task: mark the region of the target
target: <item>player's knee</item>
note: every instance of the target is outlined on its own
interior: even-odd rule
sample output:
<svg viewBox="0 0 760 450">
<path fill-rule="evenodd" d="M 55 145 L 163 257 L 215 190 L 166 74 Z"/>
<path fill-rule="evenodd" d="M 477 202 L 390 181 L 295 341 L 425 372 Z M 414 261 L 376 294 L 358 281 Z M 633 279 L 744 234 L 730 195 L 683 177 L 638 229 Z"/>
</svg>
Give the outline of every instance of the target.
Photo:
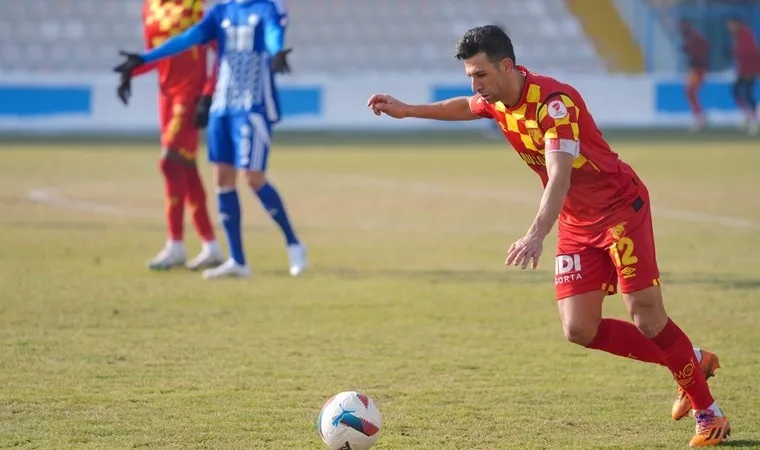
<svg viewBox="0 0 760 450">
<path fill-rule="evenodd" d="M 213 171 L 214 177 L 214 182 L 216 187 L 221 188 L 234 187 L 236 184 L 236 176 L 237 172 L 234 166 L 226 164 L 216 164 Z"/>
<path fill-rule="evenodd" d="M 627 294 L 625 301 L 628 306 L 629 313 L 634 323 L 641 333 L 650 338 L 656 336 L 664 327 L 668 319 L 659 289 L 656 287 L 652 287 L 633 294 Z"/>
<path fill-rule="evenodd" d="M 246 182 L 252 189 L 257 190 L 261 189 L 267 182 L 266 175 L 264 172 L 256 171 L 247 171 L 245 174 Z"/>
<path fill-rule="evenodd" d="M 589 322 L 569 322 L 563 324 L 563 329 L 565 337 L 569 342 L 585 347 L 592 342 L 596 335 L 598 328 L 598 324 L 595 325 Z"/>
<path fill-rule="evenodd" d="M 664 312 L 660 313 L 659 311 L 639 311 L 631 315 L 634 323 L 641 333 L 647 337 L 652 338 L 658 335 L 666 325 L 668 317 Z"/>
<path fill-rule="evenodd" d="M 180 162 L 173 158 L 163 155 L 159 161 L 159 168 L 164 177 L 168 178 L 172 178 L 181 170 L 181 166 Z"/>
</svg>

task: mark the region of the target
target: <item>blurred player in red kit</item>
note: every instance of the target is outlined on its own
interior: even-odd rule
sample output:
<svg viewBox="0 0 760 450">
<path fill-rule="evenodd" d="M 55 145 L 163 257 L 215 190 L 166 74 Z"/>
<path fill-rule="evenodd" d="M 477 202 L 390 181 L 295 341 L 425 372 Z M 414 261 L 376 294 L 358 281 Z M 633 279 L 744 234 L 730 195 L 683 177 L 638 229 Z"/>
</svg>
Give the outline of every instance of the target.
<svg viewBox="0 0 760 450">
<path fill-rule="evenodd" d="M 225 259 L 216 240 L 209 216 L 205 188 L 197 167 L 199 128 L 206 127 L 215 79 L 214 73 L 208 75 L 207 62 L 208 47 L 196 47 L 169 59 L 139 68 L 129 76 L 122 76 L 117 91 L 119 97 L 126 105 L 131 94 L 131 78 L 157 68 L 159 80 L 159 109 L 162 151 L 159 166 L 164 179 L 166 200 L 166 218 L 169 236 L 166 245 L 149 264 L 150 269 L 161 270 L 184 265 L 193 270 L 220 265 Z M 146 47 L 150 50 L 188 28 L 202 18 L 204 9 L 203 0 L 145 0 L 143 7 L 143 22 Z M 189 207 L 196 230 L 203 243 L 202 250 L 196 258 L 187 263 L 183 235 L 185 204 Z"/>
<path fill-rule="evenodd" d="M 507 139 L 523 161 L 539 176 L 545 189 L 534 221 L 525 235 L 508 248 L 505 264 L 535 268 L 542 253 L 544 239 L 559 218 L 555 265 L 555 290 L 560 317 L 567 340 L 588 348 L 667 367 L 678 384 L 678 396 L 670 413 L 675 421 L 688 416 L 693 407 L 697 430 L 689 444 L 694 447 L 716 445 L 730 434 L 729 422 L 712 396 L 706 381 L 719 366 L 717 355 L 694 347 L 689 338 L 670 318 L 664 308 L 655 251 L 650 199 L 646 186 L 633 169 L 619 158 L 606 142 L 577 90 L 555 79 L 534 73 L 516 64 L 513 43 L 503 30 L 494 25 L 470 29 L 457 44 L 456 57 L 463 62 L 475 95 L 454 98 L 428 105 L 408 105 L 386 94 L 375 94 L 367 103 L 376 115 L 384 114 L 396 118 L 412 117 L 452 121 L 484 118 L 496 121 Z M 633 323 L 602 317 L 603 299 L 617 291 L 619 286 Z"/>
<path fill-rule="evenodd" d="M 760 50 L 750 27 L 738 19 L 734 18 L 728 20 L 727 25 L 733 37 L 733 52 L 737 70 L 737 78 L 733 87 L 733 94 L 737 103 L 744 112 L 747 130 L 750 135 L 757 135 L 760 130 L 760 125 L 758 121 L 757 102 L 754 95 L 754 87 L 756 79 L 760 74 Z"/>
<path fill-rule="evenodd" d="M 686 87 L 686 93 L 692 112 L 694 119 L 693 131 L 701 131 L 706 125 L 706 119 L 699 101 L 698 96 L 699 91 L 703 83 L 705 75 L 708 69 L 708 63 L 709 45 L 707 41 L 697 29 L 684 19 L 679 22 L 679 28 L 682 36 L 683 46 L 683 50 L 686 56 L 689 72 Z"/>
</svg>

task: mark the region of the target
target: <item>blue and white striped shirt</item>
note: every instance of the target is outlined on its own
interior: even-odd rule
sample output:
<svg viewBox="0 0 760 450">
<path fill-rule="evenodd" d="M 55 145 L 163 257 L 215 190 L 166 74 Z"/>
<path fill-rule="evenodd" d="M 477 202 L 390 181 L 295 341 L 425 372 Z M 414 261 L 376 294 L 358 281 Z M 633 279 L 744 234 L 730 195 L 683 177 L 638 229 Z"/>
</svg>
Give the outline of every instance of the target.
<svg viewBox="0 0 760 450">
<path fill-rule="evenodd" d="M 218 76 L 211 109 L 211 115 L 226 115 L 256 113 L 264 114 L 271 123 L 279 120 L 277 106 L 272 84 L 271 57 L 282 49 L 287 16 L 282 14 L 271 0 L 228 0 L 215 6 L 196 24 L 181 34 L 169 40 L 162 45 L 141 55 L 146 62 L 152 62 L 181 52 L 199 44 L 204 44 L 216 39 L 218 43 Z"/>
</svg>

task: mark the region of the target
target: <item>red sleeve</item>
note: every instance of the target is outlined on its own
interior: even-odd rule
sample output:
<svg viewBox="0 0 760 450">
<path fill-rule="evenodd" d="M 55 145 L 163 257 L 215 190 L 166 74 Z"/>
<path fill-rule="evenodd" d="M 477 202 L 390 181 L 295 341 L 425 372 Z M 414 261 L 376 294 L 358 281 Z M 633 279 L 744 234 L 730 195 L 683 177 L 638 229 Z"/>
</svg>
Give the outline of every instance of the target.
<svg viewBox="0 0 760 450">
<path fill-rule="evenodd" d="M 152 45 L 150 37 L 148 33 L 147 18 L 148 11 L 147 10 L 147 1 L 143 8 L 142 18 L 143 24 L 143 36 L 146 50 L 152 49 L 153 45 Z M 156 68 L 158 62 L 154 62 L 145 64 L 132 71 L 132 76 L 138 76 L 146 73 Z"/>
<path fill-rule="evenodd" d="M 202 91 L 202 95 L 207 96 L 211 96 L 215 89 L 217 79 L 218 69 L 217 71 L 218 65 L 216 60 L 218 57 L 218 42 L 215 40 L 208 44 L 208 46 L 204 49 L 208 52 L 209 49 L 213 50 L 214 61 L 213 62 L 211 72 L 207 77 Z"/>
<path fill-rule="evenodd" d="M 551 139 L 577 141 L 579 140 L 579 127 L 578 123 L 580 111 L 579 107 L 575 103 L 568 95 L 562 94 L 549 100 L 540 110 L 538 115 L 540 126 L 543 130 L 544 134 L 544 139 L 547 141 Z"/>
<path fill-rule="evenodd" d="M 483 118 L 493 119 L 494 117 L 492 113 L 489 105 L 479 94 L 475 94 L 469 98 L 469 104 L 471 112 L 480 117 Z"/>
</svg>

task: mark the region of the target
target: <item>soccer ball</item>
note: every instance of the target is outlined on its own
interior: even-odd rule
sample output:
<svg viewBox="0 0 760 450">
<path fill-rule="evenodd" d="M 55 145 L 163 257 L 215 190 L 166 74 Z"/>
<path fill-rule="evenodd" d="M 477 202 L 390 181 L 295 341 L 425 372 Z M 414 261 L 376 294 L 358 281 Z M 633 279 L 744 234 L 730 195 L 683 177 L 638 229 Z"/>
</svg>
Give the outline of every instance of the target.
<svg viewBox="0 0 760 450">
<path fill-rule="evenodd" d="M 373 400 L 366 395 L 355 391 L 346 391 L 338 394 L 329 399 L 322 408 L 317 419 L 317 425 L 320 436 L 331 450 L 367 450 L 375 444 L 379 436 L 382 425 L 382 417 Z"/>
</svg>

